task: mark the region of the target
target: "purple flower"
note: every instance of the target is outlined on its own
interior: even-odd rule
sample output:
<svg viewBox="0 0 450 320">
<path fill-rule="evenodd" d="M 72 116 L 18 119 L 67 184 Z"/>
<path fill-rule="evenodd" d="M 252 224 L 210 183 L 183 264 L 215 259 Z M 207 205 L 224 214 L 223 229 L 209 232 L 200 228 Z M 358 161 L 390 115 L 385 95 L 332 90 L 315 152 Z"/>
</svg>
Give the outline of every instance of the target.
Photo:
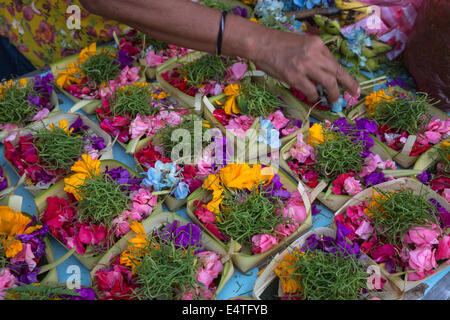
<svg viewBox="0 0 450 320">
<path fill-rule="evenodd" d="M 377 129 L 377 125 L 375 121 L 371 121 L 366 118 L 363 118 L 355 121 L 356 128 L 360 130 L 364 130 L 371 134 L 372 134 L 376 133 Z"/>
<path fill-rule="evenodd" d="M 95 293 L 92 288 L 81 288 L 75 290 L 78 294 L 79 292 L 79 296 L 72 296 L 68 299 L 73 300 L 96 300 Z"/>
<path fill-rule="evenodd" d="M 72 129 L 74 133 L 79 131 L 82 130 L 88 130 L 89 128 L 88 126 L 84 125 L 83 121 L 82 121 L 81 117 L 78 117 L 72 124 L 69 128 L 69 130 Z"/>
<path fill-rule="evenodd" d="M 134 62 L 134 58 L 133 57 L 128 55 L 124 50 L 120 50 L 118 53 L 118 58 L 121 66 L 120 68 L 122 69 L 126 67 L 126 66 L 131 67 L 132 67 Z"/>
<path fill-rule="evenodd" d="M 7 183 L 8 183 L 7 179 L 4 175 L 4 172 L 2 168 L 0 166 L 0 191 L 5 189 L 7 187 Z"/>
<path fill-rule="evenodd" d="M 238 6 L 234 8 L 233 7 L 232 12 L 233 14 L 246 18 L 247 16 L 247 10 L 244 8 L 240 6 Z"/>
<path fill-rule="evenodd" d="M 407 86 L 404 81 L 400 78 L 396 78 L 386 84 L 388 86 L 398 86 L 404 89 L 407 89 Z"/>
<path fill-rule="evenodd" d="M 8 269 L 10 269 L 11 273 L 16 277 L 19 284 L 22 285 L 26 285 L 38 282 L 37 275 L 37 274 L 40 270 L 40 268 L 35 266 L 34 270 L 30 271 L 28 265 L 25 261 L 21 261 L 23 262 L 20 262 L 8 265 Z"/>
<path fill-rule="evenodd" d="M 395 260 L 389 260 L 385 263 L 385 267 L 386 271 L 387 271 L 391 274 L 397 273 L 398 271 L 396 267 Z"/>
<path fill-rule="evenodd" d="M 281 188 L 283 188 L 283 184 L 281 183 L 279 175 L 275 174 L 271 181 L 271 183 L 263 188 L 264 191 L 269 193 L 272 196 L 279 197 L 287 199 L 290 197 L 290 192 Z"/>
<path fill-rule="evenodd" d="M 439 202 L 433 199 L 430 199 L 427 201 L 434 205 L 437 211 L 439 220 L 440 220 L 441 224 L 441 228 L 445 230 L 446 229 L 450 227 L 450 214 L 444 207 L 439 204 Z"/>
<path fill-rule="evenodd" d="M 388 181 L 383 172 L 378 172 L 376 171 L 370 174 L 365 177 L 365 184 L 369 187 L 374 186 L 381 183 Z"/>
<path fill-rule="evenodd" d="M 104 142 L 104 139 L 101 137 L 91 136 L 87 136 L 89 137 L 86 137 L 90 142 L 95 149 L 98 150 L 102 150 L 106 148 L 106 146 Z"/>
<path fill-rule="evenodd" d="M 321 211 L 315 203 L 312 203 L 311 205 L 311 209 L 312 213 L 311 211 L 312 216 L 314 216 L 318 215 Z"/>
<path fill-rule="evenodd" d="M 195 224 L 189 223 L 176 229 L 174 235 L 174 240 L 175 244 L 179 246 L 184 248 L 190 246 L 192 247 L 201 245 L 200 244 L 201 234 L 201 229 L 197 226 Z"/>
<path fill-rule="evenodd" d="M 426 170 L 425 170 L 420 174 L 415 177 L 422 183 L 426 185 L 429 183 L 431 177 L 430 173 Z"/>
<path fill-rule="evenodd" d="M 137 191 L 140 187 L 141 181 L 142 183 L 142 178 L 136 177 L 138 176 L 130 177 L 130 172 L 126 169 L 125 169 L 120 166 L 116 168 L 109 169 L 107 165 L 106 168 L 104 172 L 104 175 L 108 175 L 109 179 L 110 179 L 121 185 L 122 185 L 122 190 L 133 191 Z"/>
</svg>

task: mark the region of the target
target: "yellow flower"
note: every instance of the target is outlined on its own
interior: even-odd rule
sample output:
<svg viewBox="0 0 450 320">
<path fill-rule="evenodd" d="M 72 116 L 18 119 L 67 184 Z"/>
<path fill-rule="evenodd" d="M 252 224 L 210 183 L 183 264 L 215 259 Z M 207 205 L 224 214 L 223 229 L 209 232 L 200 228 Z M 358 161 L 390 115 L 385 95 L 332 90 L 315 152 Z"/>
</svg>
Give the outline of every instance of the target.
<svg viewBox="0 0 450 320">
<path fill-rule="evenodd" d="M 292 254 L 290 253 L 286 254 L 281 262 L 277 266 L 274 271 L 280 280 L 282 285 L 282 289 L 283 293 L 298 293 L 302 292 L 302 291 L 298 283 L 292 276 L 292 275 L 295 270 L 293 266 L 295 262 L 298 258 L 298 254 L 302 255 L 297 247 Z"/>
<path fill-rule="evenodd" d="M 260 19 L 252 18 L 249 20 L 256 23 L 261 23 L 261 20 Z"/>
<path fill-rule="evenodd" d="M 23 78 L 19 80 L 19 83 L 21 87 L 26 87 L 27 83 L 27 79 L 25 78 Z"/>
<path fill-rule="evenodd" d="M 68 121 L 64 119 L 62 121 L 61 119 L 58 123 L 59 128 L 63 129 L 69 136 L 70 134 L 71 132 L 72 134 L 73 128 L 71 128 L 69 129 Z M 54 124 L 49 124 L 50 131 L 54 131 L 56 127 Z"/>
<path fill-rule="evenodd" d="M 241 112 L 237 103 L 236 96 L 240 94 L 240 90 L 241 86 L 238 84 L 231 84 L 226 87 L 225 86 L 224 92 L 227 97 L 227 102 L 226 100 L 224 107 L 223 105 L 223 109 L 227 115 L 236 114 L 240 114 Z"/>
<path fill-rule="evenodd" d="M 15 236 L 22 234 L 28 234 L 40 228 L 40 226 L 31 227 L 27 228 L 27 226 L 32 220 L 28 217 L 19 212 L 16 212 L 6 206 L 0 206 L 0 238 L 2 239 L 3 245 L 6 249 L 6 257 L 10 258 L 15 256 L 22 251 L 22 244 L 19 240 L 15 240 Z"/>
<path fill-rule="evenodd" d="M 89 57 L 97 54 L 96 44 L 95 42 L 93 43 L 87 47 L 82 49 L 78 57 L 78 61 L 81 63 L 85 62 Z"/>
<path fill-rule="evenodd" d="M 312 127 L 309 129 L 309 133 L 308 144 L 312 146 L 313 146 L 316 144 L 320 144 L 324 142 L 324 137 L 322 124 L 314 123 Z"/>
<path fill-rule="evenodd" d="M 78 201 L 82 200 L 82 198 L 77 191 L 79 186 L 84 184 L 85 179 L 89 178 L 95 175 L 100 175 L 100 166 L 101 162 L 97 159 L 93 159 L 90 155 L 82 154 L 82 159 L 76 162 L 71 168 L 71 170 L 76 173 L 64 179 L 65 186 L 64 191 L 68 192 L 73 194 Z"/>
<path fill-rule="evenodd" d="M 376 212 L 384 211 L 384 209 L 379 205 L 380 200 L 383 201 L 387 201 L 391 195 L 389 194 L 386 196 L 380 193 L 376 194 L 372 189 L 372 196 L 369 203 L 364 210 L 364 213 L 369 217 L 373 217 L 373 210 L 378 211 Z"/>
<path fill-rule="evenodd" d="M 159 94 L 153 93 L 152 96 L 154 99 L 161 100 L 166 98 L 170 95 L 163 91 L 162 90 Z M 147 82 L 146 84 L 148 85 Z"/>
</svg>

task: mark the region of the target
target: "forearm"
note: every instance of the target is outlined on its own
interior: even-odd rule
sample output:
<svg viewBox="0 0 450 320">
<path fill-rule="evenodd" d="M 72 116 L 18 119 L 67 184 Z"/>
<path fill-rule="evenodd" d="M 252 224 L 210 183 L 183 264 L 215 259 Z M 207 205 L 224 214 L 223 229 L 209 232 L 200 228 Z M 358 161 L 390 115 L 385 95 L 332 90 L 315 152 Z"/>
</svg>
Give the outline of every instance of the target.
<svg viewBox="0 0 450 320">
<path fill-rule="evenodd" d="M 166 0 L 162 1 L 156 0 L 98 0 L 94 1 L 82 0 L 81 2 L 90 12 L 121 22 L 137 29 L 156 39 L 172 44 L 197 50 L 213 53 L 216 49 L 221 13 L 217 10 L 200 5 L 188 0 Z M 254 41 L 261 38 L 256 35 L 263 33 L 261 29 L 271 30 L 241 17 L 229 14 L 226 20 L 226 27 L 223 34 L 222 51 L 223 55 L 238 56 L 250 59 L 254 59 Z"/>
</svg>

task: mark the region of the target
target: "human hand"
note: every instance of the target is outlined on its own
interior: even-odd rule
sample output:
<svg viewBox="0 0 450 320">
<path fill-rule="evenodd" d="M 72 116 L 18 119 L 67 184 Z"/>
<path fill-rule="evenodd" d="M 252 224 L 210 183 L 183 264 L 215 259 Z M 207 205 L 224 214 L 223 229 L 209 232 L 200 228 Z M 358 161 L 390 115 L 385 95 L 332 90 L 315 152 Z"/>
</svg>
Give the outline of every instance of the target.
<svg viewBox="0 0 450 320">
<path fill-rule="evenodd" d="M 309 101 L 313 103 L 317 101 L 319 97 L 316 86 L 317 84 L 321 84 L 326 90 L 328 95 L 328 100 L 331 104 L 335 103 L 339 99 L 340 93 L 339 84 L 346 91 L 353 96 L 358 96 L 360 92 L 360 88 L 358 82 L 345 71 L 343 67 L 339 64 L 320 38 L 319 36 L 303 35 L 264 28 L 265 32 L 258 39 L 253 46 L 252 54 L 252 59 L 257 67 L 261 69 L 271 76 L 284 82 L 302 91 L 307 97 Z"/>
</svg>

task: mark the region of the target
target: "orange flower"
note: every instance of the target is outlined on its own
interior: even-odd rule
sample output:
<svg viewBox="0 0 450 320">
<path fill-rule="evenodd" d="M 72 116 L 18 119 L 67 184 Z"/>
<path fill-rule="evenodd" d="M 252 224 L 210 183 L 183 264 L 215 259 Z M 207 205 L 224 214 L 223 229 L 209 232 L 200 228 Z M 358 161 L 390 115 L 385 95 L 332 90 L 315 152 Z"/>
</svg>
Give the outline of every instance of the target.
<svg viewBox="0 0 450 320">
<path fill-rule="evenodd" d="M 282 285 L 282 289 L 283 293 L 296 293 L 303 292 L 299 285 L 298 282 L 294 279 L 292 275 L 295 270 L 294 265 L 295 261 L 298 259 L 298 255 L 304 255 L 304 253 L 300 253 L 297 247 L 293 253 L 289 253 L 285 255 L 283 259 L 277 266 L 274 271 L 280 280 Z"/>
<path fill-rule="evenodd" d="M 147 247 L 148 240 L 143 225 L 139 221 L 135 220 L 130 224 L 131 230 L 135 232 L 136 236 L 130 239 L 127 246 L 127 249 L 121 253 L 120 260 L 120 264 L 125 265 L 123 266 L 131 267 L 133 274 L 135 269 L 138 264 L 137 260 L 138 260 L 148 252 L 144 249 Z M 156 249 L 158 247 L 152 246 Z"/>
<path fill-rule="evenodd" d="M 42 226 L 37 226 L 26 228 L 27 226 L 32 220 L 28 217 L 19 212 L 16 212 L 6 206 L 0 206 L 0 238 L 2 239 L 3 245 L 6 249 L 6 257 L 10 258 L 15 256 L 22 251 L 22 244 L 19 240 L 15 240 L 15 236 L 22 234 L 28 234 L 40 228 Z"/>
<path fill-rule="evenodd" d="M 379 103 L 385 101 L 393 101 L 394 99 L 393 97 L 388 95 L 382 88 L 381 90 L 375 91 L 370 94 L 366 97 L 365 104 L 367 107 L 368 105 L 368 111 L 369 115 L 373 115 L 376 108 Z"/>
<path fill-rule="evenodd" d="M 390 193 L 386 196 L 382 194 L 378 193 L 376 195 L 374 190 L 372 190 L 372 196 L 370 200 L 370 202 L 364 210 L 364 213 L 369 217 L 373 217 L 373 209 L 377 212 L 385 210 L 380 206 L 379 201 L 379 200 L 386 201 L 390 198 Z"/>
<path fill-rule="evenodd" d="M 80 69 L 79 68 L 78 63 L 74 62 L 72 62 L 67 66 L 65 71 L 60 72 L 56 81 L 57 85 L 62 88 L 73 83 L 79 84 L 82 80 L 81 79 L 82 73 Z M 81 75 L 78 78 L 77 75 Z"/>
<path fill-rule="evenodd" d="M 62 121 L 61 119 L 58 123 L 59 128 L 63 129 L 69 136 L 70 134 L 71 132 L 72 134 L 73 128 L 71 128 L 69 129 L 68 121 L 64 119 Z M 49 124 L 50 131 L 54 131 L 56 127 L 54 124 Z"/>
<path fill-rule="evenodd" d="M 268 175 L 266 170 L 263 171 L 261 164 L 255 164 L 251 167 L 246 163 L 230 163 L 224 168 L 219 171 L 220 181 L 227 187 L 239 189 L 243 189 L 245 188 L 250 191 L 252 190 L 255 185 L 265 182 L 269 184 L 273 177 L 273 173 Z"/>
</svg>

